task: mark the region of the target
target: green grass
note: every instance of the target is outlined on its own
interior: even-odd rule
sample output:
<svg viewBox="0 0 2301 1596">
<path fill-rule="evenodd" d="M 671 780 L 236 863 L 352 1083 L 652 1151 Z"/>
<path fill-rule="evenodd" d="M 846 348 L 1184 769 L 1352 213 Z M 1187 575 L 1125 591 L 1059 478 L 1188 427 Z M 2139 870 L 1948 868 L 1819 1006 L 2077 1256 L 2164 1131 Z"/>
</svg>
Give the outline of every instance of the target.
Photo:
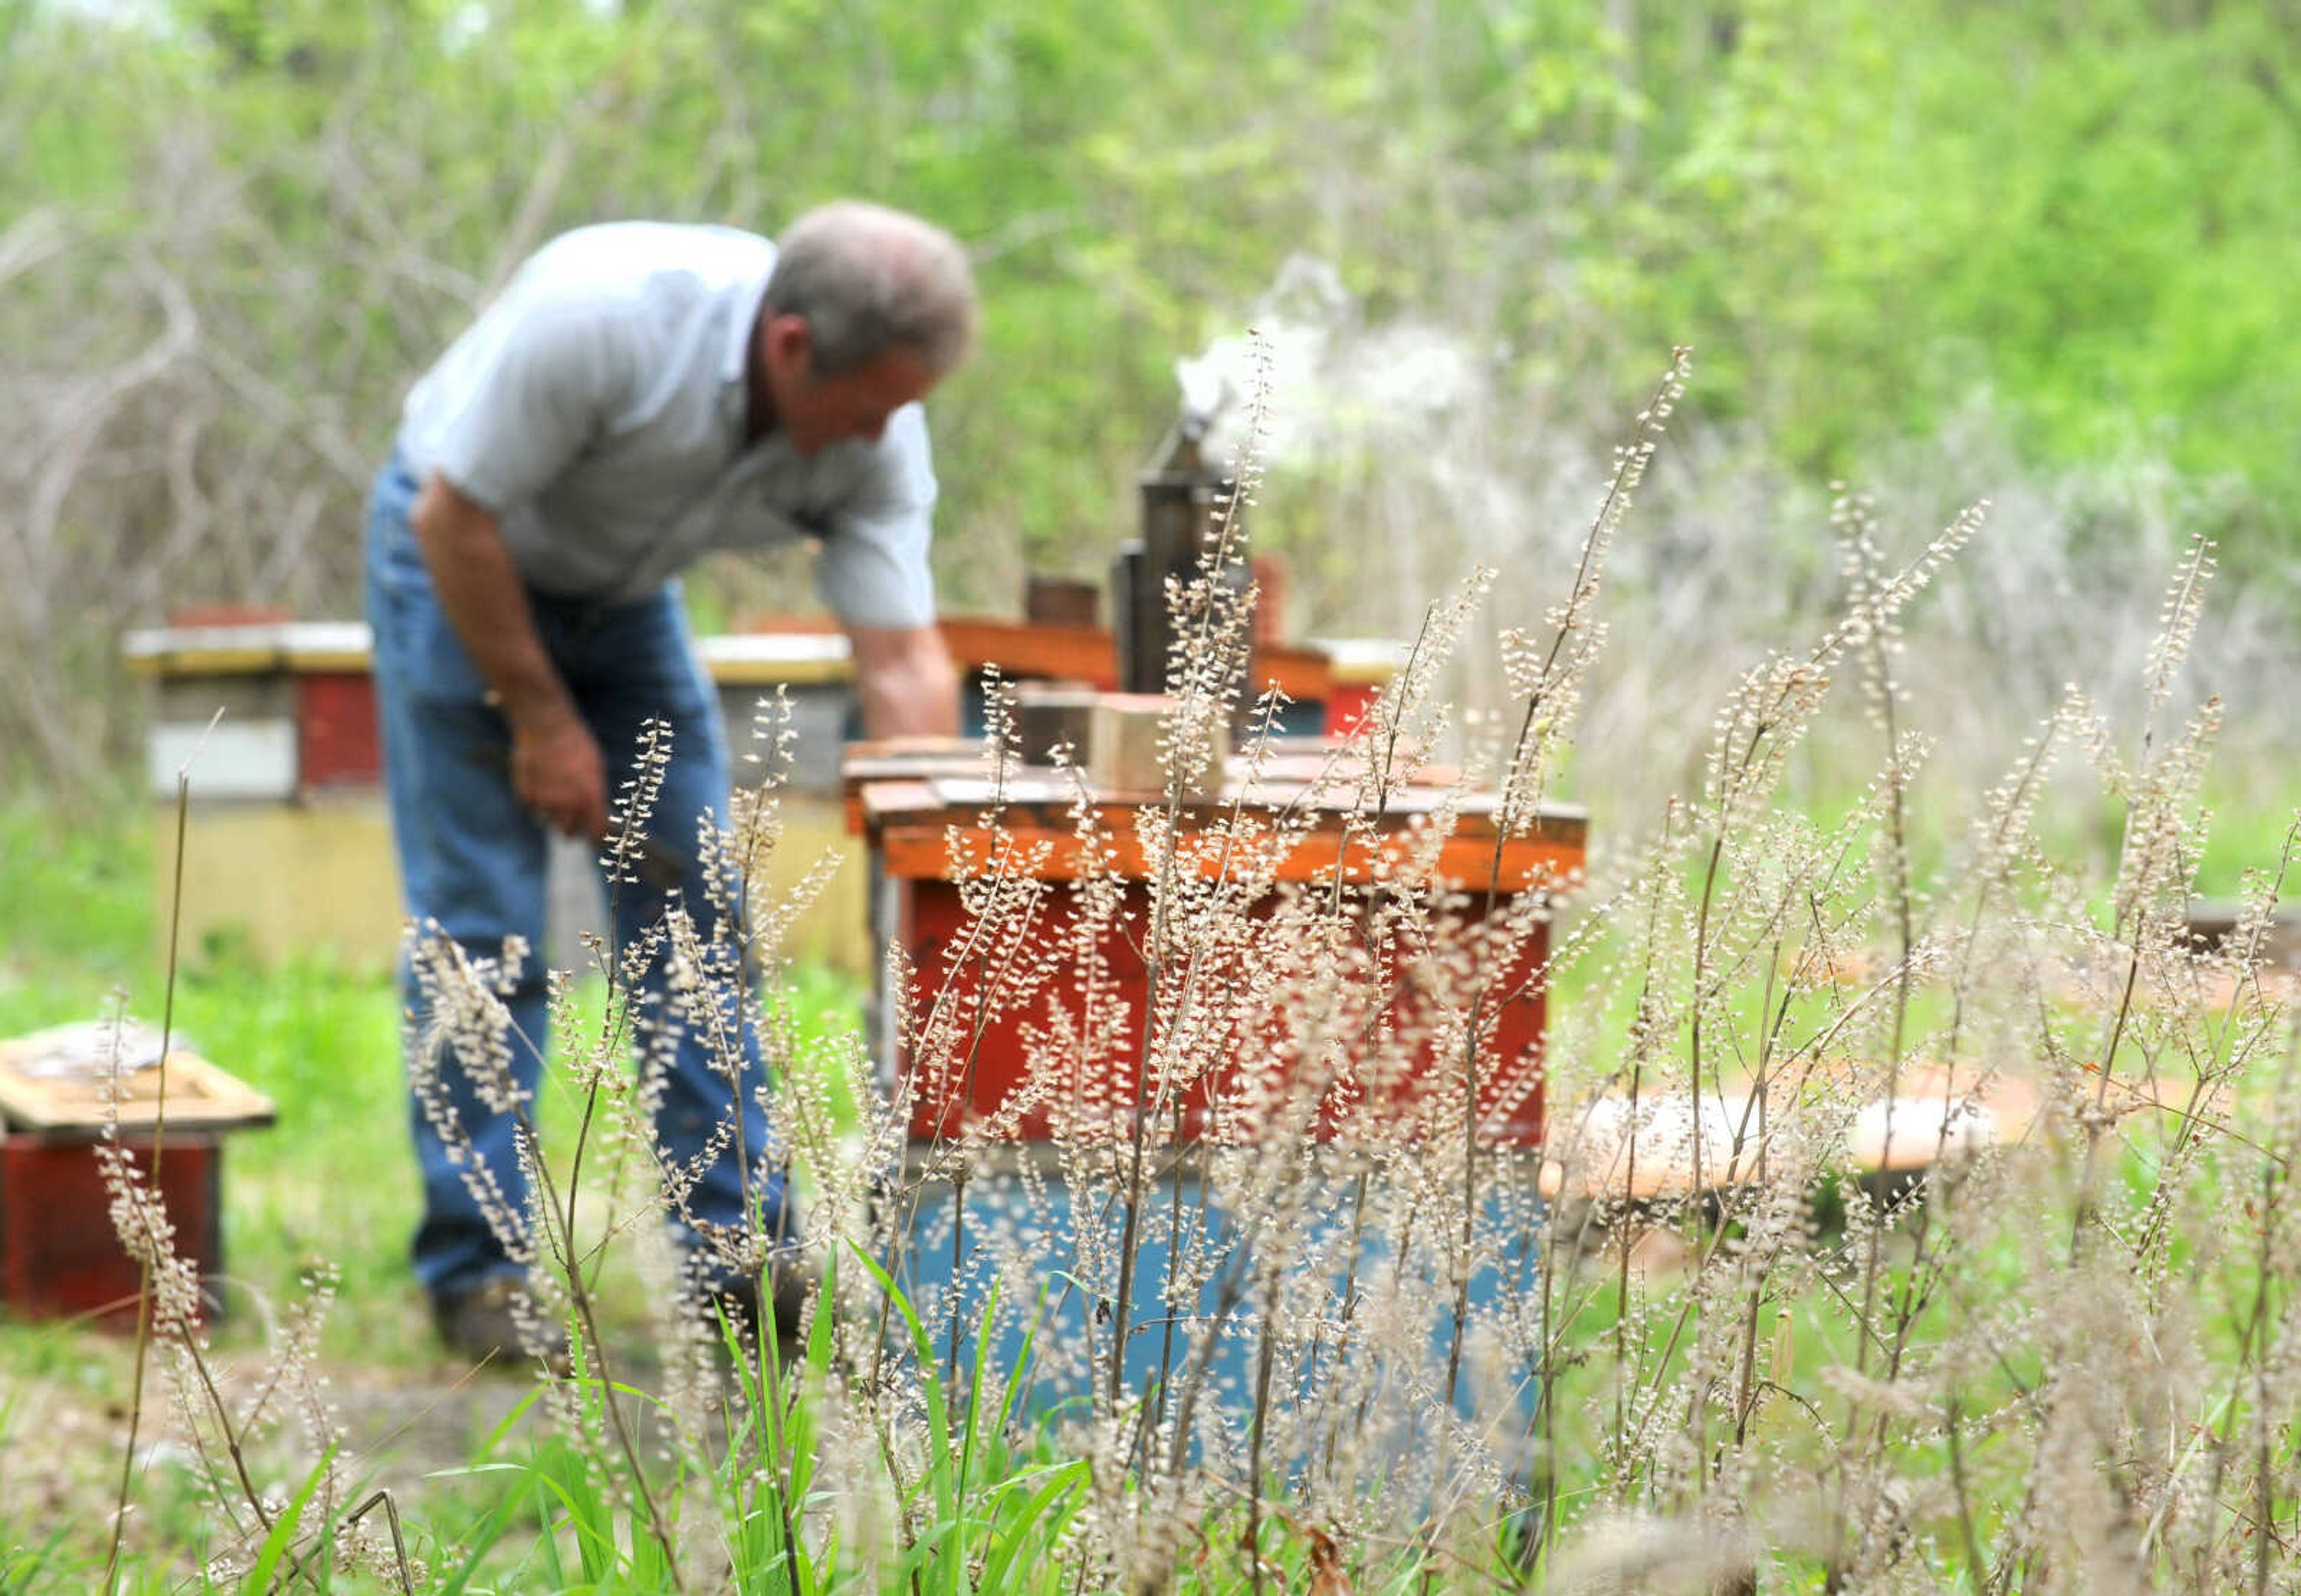
<svg viewBox="0 0 2301 1596">
<path fill-rule="evenodd" d="M 236 1137 L 226 1162 L 226 1228 L 245 1311 L 219 1337 L 222 1355 L 260 1356 L 263 1306 L 292 1298 L 306 1268 L 325 1261 L 343 1283 L 322 1345 L 323 1364 L 364 1375 L 408 1403 L 439 1371 L 405 1256 L 416 1192 L 389 982 L 312 961 L 268 971 L 227 957 L 179 978 L 175 1023 L 181 1036 L 278 1100 L 280 1124 Z M 150 867 L 149 815 L 122 811 L 60 819 L 53 806 L 0 806 L 0 848 L 14 862 L 0 886 L 0 1036 L 95 1015 L 123 990 L 131 1013 L 156 1022 L 164 991 Z M 630 1503 L 525 1430 L 489 1441 L 486 1421 L 450 1442 L 453 1463 L 405 1497 L 412 1549 L 448 1581 L 469 1570 L 468 1589 L 660 1589 Z M 966 1589 L 969 1565 L 1012 1558 L 1023 1588 L 1043 1586 L 1057 1539 L 1079 1509 L 1083 1466 L 1042 1434 L 1023 1446 L 998 1434 L 999 1391 L 937 1387 L 928 1348 L 925 1424 L 946 1441 L 926 1476 L 909 1482 L 931 1533 L 911 1549 L 918 1588 Z M 54 1324 L 0 1327 L 0 1593 L 92 1588 L 87 1527 L 49 1550 L 10 1485 L 9 1456 L 62 1414 L 117 1414 L 131 1361 L 125 1343 Z M 153 1570 L 183 1568 L 214 1530 L 213 1513 L 182 1469 L 161 1463 L 138 1476 L 137 1590 L 172 1588 Z M 1603 1274 L 1585 1284 L 1578 1342 L 1593 1355 L 1570 1364 L 1560 1384 L 1562 1451 L 1579 1458 L 1599 1456 L 1611 1370 L 1605 1341 L 1619 1305 Z M 1854 1360 L 1842 1312 L 1815 1297 L 1779 1305 L 1790 1330 L 1777 1342 L 1770 1318 L 1758 1353 L 1798 1392 L 1826 1391 L 1823 1371 Z M 853 1026 L 858 993 L 833 975 L 803 968 L 784 983 L 804 1039 Z M 2019 1296 L 2025 1249 L 2010 1229 L 1966 1252 L 1962 1285 L 1989 1298 Z M 1260 1546 L 1291 1589 L 1310 1583 L 1322 1555 L 1312 1533 L 1283 1515 L 1264 1521 Z M 772 1515 L 738 1490 L 721 1505 L 727 1527 L 743 1526 L 738 1560 L 762 1570 L 784 1555 Z M 1627 1022 L 1577 986 L 1556 994 L 1561 1024 L 1581 1028 L 1585 1049 L 1606 1056 Z M 1823 1466 L 1803 1409 L 1785 1400 L 1764 1408 L 1753 1431 L 1775 1453 Z M 2283 834 L 2259 812 L 2237 805 L 2213 834 L 2251 865 Z M 642 1316 L 641 1281 L 619 1263 L 600 1292 L 610 1346 Z M 1666 1363 L 1679 1316 L 1665 1280 L 1660 1315 L 1633 1320 L 1631 1351 Z M 1970 1464 L 2012 1493 L 2024 1456 L 2017 1438 L 1977 1439 Z M 109 1504 L 121 1454 L 93 1447 L 74 1504 Z M 1937 1297 L 1912 1321 L 1914 1341 L 1949 1336 L 1965 1306 Z M 572 1107 L 550 1090 L 542 1102 L 547 1146 L 563 1156 L 572 1143 Z M 816 1579 L 854 1572 L 850 1548 L 805 1546 Z M 578 995 L 579 1034 L 596 1032 L 604 1006 L 596 982 Z M 1995 1409 L 2011 1407 L 2011 1388 L 1987 1371 L 1971 1395 Z M 1754 1033 L 1756 990 L 1742 983 L 1731 1006 L 1744 1034 Z M 2248 1299 L 2240 1278 L 2211 1297 L 2209 1316 Z M 1215 1541 L 1242 1527 L 1216 1512 L 1190 1530 Z M 1888 1295 L 1898 1287 L 1906 1260 L 1892 1252 L 1880 1266 Z M 1560 1487 L 1578 1502 L 1593 1483 L 1561 1467 Z M 1927 1034 L 1936 999 L 1921 992 L 1911 1029 Z M 1817 1569 L 1791 1556 L 1776 1572 L 1804 1583 Z M 351 1592 L 389 1588 L 363 1575 L 328 1587 Z M 1363 1588 L 1394 1588 L 1377 1558 Z M 1910 1466 L 1929 1479 L 1947 1465 L 1929 1456 Z M 273 1483 L 290 1499 L 304 1477 L 292 1470 Z M 2131 1147 L 2124 1175 L 2135 1181 L 2146 1149 Z M 395 1455 L 388 1446 L 363 1450 L 389 1469 Z M 2027 1214 L 2058 1235 L 2065 1216 Z M 2006 1379 L 2035 1380 L 2018 1355 Z M 1835 1416 L 1844 1400 L 1816 1397 Z"/>
<path fill-rule="evenodd" d="M 247 1313 L 249 1292 L 279 1303 L 294 1295 L 306 1269 L 330 1259 L 343 1274 L 344 1304 L 329 1326 L 331 1345 L 372 1349 L 400 1344 L 413 1319 L 404 1249 L 414 1210 L 415 1189 L 396 1042 L 397 1003 L 389 982 L 314 962 L 272 972 L 225 959 L 185 971 L 177 980 L 172 1024 L 176 1037 L 275 1100 L 279 1124 L 231 1135 L 224 1152 L 225 1240 L 235 1317 Z M 95 1018 L 115 1004 L 147 1024 L 160 1024 L 168 998 L 146 815 L 123 809 L 66 822 L 58 811 L 22 802 L 0 812 L 0 850 L 28 867 L 5 873 L 5 935 L 0 935 L 0 1036 Z"/>
<path fill-rule="evenodd" d="M 257 1333 L 250 1295 L 280 1304 L 297 1295 L 306 1272 L 325 1262 L 340 1274 L 341 1298 L 328 1324 L 324 1352 L 387 1366 L 431 1362 L 434 1355 L 406 1250 L 417 1215 L 418 1191 L 398 1043 L 398 998 L 391 981 L 314 959 L 272 970 L 226 957 L 189 965 L 177 976 L 172 1024 L 177 1038 L 273 1099 L 278 1124 L 234 1134 L 226 1145 L 224 1195 L 227 1271 L 235 1286 L 233 1335 Z M 0 1038 L 96 1017 L 114 1004 L 156 1027 L 168 995 L 146 813 L 128 806 L 67 817 L 60 807 L 21 799 L 0 809 Z M 803 1035 L 854 1029 L 862 994 L 842 976 L 810 965 L 791 971 L 786 982 Z M 547 1149 L 569 1146 L 574 1111 L 547 1074 L 541 1112 Z M 576 1000 L 582 1034 L 596 1034 L 604 999 L 599 982 L 580 983 Z M 0 1324 L 0 1359 L 43 1356 L 25 1342 L 46 1333 Z"/>
<path fill-rule="evenodd" d="M 340 1293 L 324 1324 L 320 1358 L 345 1383 L 402 1384 L 411 1392 L 405 1420 L 423 1425 L 430 1394 L 456 1375 L 439 1357 L 406 1256 L 419 1194 L 397 1040 L 398 998 L 390 980 L 313 959 L 271 970 L 228 955 L 188 965 L 175 981 L 175 1035 L 274 1099 L 278 1124 L 232 1134 L 225 1149 L 223 1182 L 228 1316 L 215 1329 L 216 1353 L 226 1360 L 261 1357 L 269 1320 L 304 1292 L 307 1272 L 325 1265 L 339 1275 Z M 0 808 L 0 1039 L 97 1016 L 116 1006 L 156 1026 L 168 999 L 148 811 L 125 805 L 69 815 L 57 805 L 17 798 Z M 0 1320 L 0 1592 L 94 1589 L 101 1580 L 102 1512 L 117 1490 L 119 1458 L 103 1434 L 121 1421 L 133 1369 L 133 1343 L 72 1323 Z M 548 1589 L 549 1544 L 552 1458 L 521 1435 L 489 1445 L 486 1424 L 453 1444 L 455 1463 L 484 1458 L 487 1467 L 423 1481 L 410 1548 L 443 1576 L 485 1570 L 473 1589 Z M 136 1567 L 122 1590 L 172 1590 L 216 1531 L 213 1502 L 164 1451 L 137 1476 Z M 824 969 L 798 967 L 784 981 L 803 1038 L 856 1028 L 861 995 L 849 980 Z M 40 1431 L 63 1425 L 87 1450 L 64 1471 L 42 1469 L 37 1483 L 72 1524 L 53 1543 L 20 1513 L 33 1503 L 29 1464 L 11 1471 L 5 1459 Z M 610 1337 L 640 1339 L 643 1286 L 621 1256 L 600 1291 Z M 541 1109 L 547 1147 L 562 1154 L 573 1144 L 574 1110 L 548 1072 Z M 577 987 L 580 1033 L 595 1034 L 604 1009 L 604 988 L 594 979 Z M 330 1588 L 356 1592 L 391 1588 L 364 1576 L 337 1579 Z M 483 1416 L 515 1400 L 499 1381 Z M 163 1427 L 147 1413 L 145 1442 Z"/>
<path fill-rule="evenodd" d="M 152 946 L 151 856 L 146 828 L 124 807 L 101 806 L 93 815 L 71 814 L 59 803 L 19 797 L 0 805 L 0 1013 L 12 1018 L 25 1007 L 38 1007 L 45 988 L 61 982 L 76 993 L 151 977 L 148 952 Z"/>
</svg>

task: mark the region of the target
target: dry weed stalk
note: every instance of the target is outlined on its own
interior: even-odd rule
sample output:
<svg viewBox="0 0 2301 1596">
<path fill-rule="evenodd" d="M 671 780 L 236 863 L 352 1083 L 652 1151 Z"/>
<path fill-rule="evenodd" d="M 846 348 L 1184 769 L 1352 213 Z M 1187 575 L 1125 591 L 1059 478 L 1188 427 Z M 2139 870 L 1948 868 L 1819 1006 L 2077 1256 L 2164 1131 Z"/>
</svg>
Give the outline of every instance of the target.
<svg viewBox="0 0 2301 1596">
<path fill-rule="evenodd" d="M 2296 843 L 2251 884 L 2236 934 L 2207 949 L 2185 936 L 2213 714 L 2145 729 L 2135 757 L 2075 691 L 1986 795 L 1962 845 L 1937 843 L 1911 790 L 1927 748 L 1911 731 L 1896 645 L 1908 610 L 1979 528 L 1977 506 L 1896 569 L 1867 501 L 1842 501 L 1843 612 L 1811 647 L 1761 659 L 1727 694 L 1698 789 L 1655 798 L 1656 830 L 1596 873 L 1538 968 L 1520 970 L 1553 906 L 1439 876 L 1440 847 L 1477 781 L 1497 784 L 1511 828 L 1532 823 L 1570 743 L 1609 548 L 1684 376 L 1681 360 L 1657 391 L 1541 641 L 1513 633 L 1504 658 L 1516 727 L 1464 726 L 1463 782 L 1363 881 L 1341 868 L 1451 729 L 1439 673 L 1492 587 L 1483 572 L 1432 610 L 1410 660 L 1319 782 L 1357 812 L 1323 878 L 1283 881 L 1280 864 L 1327 847 L 1296 804 L 1182 805 L 1189 771 L 1134 823 L 1148 878 L 1131 891 L 1109 823 L 1081 783 L 1069 810 L 1074 860 L 1057 882 L 1008 822 L 1006 709 L 993 686 L 989 803 L 951 846 L 966 922 L 933 971 L 889 958 L 891 1078 L 855 1039 L 802 1043 L 774 996 L 752 1008 L 741 971 L 775 968 L 795 906 L 757 895 L 776 829 L 772 781 L 705 849 L 727 865 L 720 945 L 674 915 L 646 950 L 598 951 L 609 1016 L 563 1071 L 583 1126 L 561 1177 L 536 1167 L 539 1295 L 594 1348 L 598 1258 L 683 1191 L 648 1141 L 648 1070 L 629 1082 L 623 1057 L 680 1024 L 732 1043 L 744 1015 L 768 1041 L 776 1142 L 746 1159 L 797 1162 L 813 1194 L 812 1244 L 839 1266 L 806 1365 L 759 1361 L 732 1393 L 693 1353 L 666 1398 L 678 1468 L 640 1455 L 605 1373 L 553 1403 L 592 1475 L 693 1589 L 738 1565 L 741 1517 L 765 1501 L 787 1565 L 837 1546 L 857 1588 L 1008 1566 L 1017 1478 L 1066 1505 L 1033 1551 L 1040 1589 L 1143 1588 L 1299 1578 L 1328 1591 L 1404 1579 L 1622 1589 L 1677 1558 L 1715 1589 L 1755 1589 L 1761 1569 L 1837 1591 L 2290 1588 L 2301 1354 L 2289 1308 L 2301 1263 L 2291 1174 L 2301 1132 L 2290 997 L 2263 974 L 2263 948 Z M 1550 1187 L 1485 1141 L 1505 984 L 1566 993 L 1544 1047 Z M 1235 714 L 1234 519 L 1198 583 L 1178 592 L 1176 758 L 1207 745 L 1192 726 Z M 1876 743 L 1874 778 L 1836 815 L 1783 804 L 1784 779 L 1845 679 Z M 2062 762 L 2087 766 L 2127 810 L 2115 878 L 2097 884 L 2039 835 Z M 428 977 L 467 1061 L 512 1049 L 486 964 L 440 957 Z M 912 1143 L 916 1106 L 969 1095 L 994 1033 L 1024 1039 L 1019 1093 Z M 2210 566 L 2201 547 L 2179 575 L 2146 698 L 2165 714 Z M 631 976 L 659 945 L 682 973 L 666 1012 L 633 1006 Z M 772 1238 L 728 1234 L 727 1259 L 757 1267 Z M 1026 1116 L 1053 1127 L 1042 1158 L 1013 1146 Z M 1266 694 L 1249 714 L 1251 765 L 1278 705 Z M 1117 959 L 1147 973 L 1132 1002 Z"/>
<path fill-rule="evenodd" d="M 176 774 L 175 848 L 153 1122 L 138 1137 L 150 1149 L 140 1165 L 121 1140 L 120 1043 L 123 1015 L 115 1014 L 106 1118 L 94 1157 L 110 1199 L 110 1218 L 123 1251 L 138 1267 L 134 1372 L 103 1588 L 114 1592 L 127 1570 L 122 1558 L 139 1467 L 149 1362 L 161 1358 L 171 1427 L 197 1459 L 200 1483 L 222 1524 L 204 1574 L 210 1579 L 238 1578 L 269 1552 L 288 1573 L 320 1587 L 328 1570 L 367 1569 L 408 1593 L 429 1578 L 424 1562 L 407 1554 L 396 1504 L 387 1490 L 348 1504 L 350 1459 L 316 1371 L 319 1333 L 337 1291 L 336 1274 L 327 1266 L 306 1277 L 305 1291 L 272 1328 L 266 1375 L 238 1402 L 209 1348 L 204 1314 L 211 1309 L 195 1261 L 181 1254 L 160 1185 L 168 1148 L 168 1065 L 172 1042 L 185 846 L 195 749 Z M 302 1500 L 293 1507 L 255 1485 L 248 1449 L 292 1410 L 303 1425 L 313 1460 Z M 388 1533 L 381 1536 L 365 1519 L 380 1507 Z"/>
</svg>

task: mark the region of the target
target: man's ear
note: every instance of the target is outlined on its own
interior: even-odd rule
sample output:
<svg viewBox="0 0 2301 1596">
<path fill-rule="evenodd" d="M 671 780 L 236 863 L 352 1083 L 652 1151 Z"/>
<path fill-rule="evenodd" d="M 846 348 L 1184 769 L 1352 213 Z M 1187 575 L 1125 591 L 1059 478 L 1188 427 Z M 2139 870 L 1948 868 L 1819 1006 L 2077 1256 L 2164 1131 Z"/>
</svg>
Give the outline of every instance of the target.
<svg viewBox="0 0 2301 1596">
<path fill-rule="evenodd" d="M 812 355 L 812 329 L 802 316 L 788 313 L 777 313 L 769 318 L 763 331 L 767 360 L 778 372 L 790 376 L 805 376 L 811 373 Z"/>
</svg>

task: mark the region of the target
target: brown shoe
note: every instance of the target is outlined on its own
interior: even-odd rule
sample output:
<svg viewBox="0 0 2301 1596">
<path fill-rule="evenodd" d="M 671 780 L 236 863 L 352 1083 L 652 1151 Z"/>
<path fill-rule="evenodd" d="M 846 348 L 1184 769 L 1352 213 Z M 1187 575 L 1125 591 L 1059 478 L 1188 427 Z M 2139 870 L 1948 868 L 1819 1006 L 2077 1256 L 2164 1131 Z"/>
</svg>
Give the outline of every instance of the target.
<svg viewBox="0 0 2301 1596">
<path fill-rule="evenodd" d="M 548 1341 L 539 1345 L 522 1325 L 518 1308 L 526 1290 L 517 1275 L 498 1274 L 464 1292 L 432 1299 L 434 1323 L 443 1345 L 456 1358 L 508 1373 L 521 1369 L 539 1359 L 553 1375 L 565 1376 L 573 1365 L 564 1333 L 547 1330 Z"/>
</svg>

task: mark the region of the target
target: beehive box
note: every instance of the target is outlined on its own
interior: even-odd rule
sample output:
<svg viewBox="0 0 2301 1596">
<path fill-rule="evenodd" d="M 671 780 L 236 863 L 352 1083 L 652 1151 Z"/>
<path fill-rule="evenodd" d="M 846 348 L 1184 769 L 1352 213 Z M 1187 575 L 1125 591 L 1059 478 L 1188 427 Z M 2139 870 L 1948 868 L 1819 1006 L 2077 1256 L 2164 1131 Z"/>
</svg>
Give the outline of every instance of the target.
<svg viewBox="0 0 2301 1596">
<path fill-rule="evenodd" d="M 202 1279 L 204 1310 L 213 1317 L 222 1306 L 213 1284 L 223 1271 L 222 1177 L 224 1136 L 230 1130 L 272 1124 L 276 1115 L 271 1100 L 194 1053 L 175 1049 L 162 1055 L 155 1039 L 139 1028 L 87 1025 L 57 1028 L 0 1044 L 0 1303 L 11 1316 L 39 1319 L 88 1316 L 112 1328 L 133 1327 L 143 1272 L 120 1244 L 96 1149 L 113 1125 L 134 1167 L 154 1182 L 174 1229 L 176 1251 L 193 1264 Z"/>
</svg>

